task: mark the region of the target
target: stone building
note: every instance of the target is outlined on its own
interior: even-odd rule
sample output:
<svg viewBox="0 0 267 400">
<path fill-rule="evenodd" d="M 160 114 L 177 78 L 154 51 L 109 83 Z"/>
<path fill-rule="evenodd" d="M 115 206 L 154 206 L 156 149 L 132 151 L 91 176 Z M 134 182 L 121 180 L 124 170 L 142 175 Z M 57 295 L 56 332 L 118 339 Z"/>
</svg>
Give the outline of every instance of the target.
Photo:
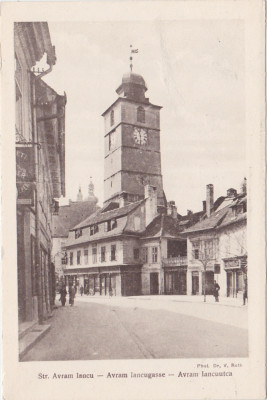
<svg viewBox="0 0 267 400">
<path fill-rule="evenodd" d="M 17 253 L 19 322 L 36 321 L 42 322 L 50 314 L 54 301 L 54 269 L 51 259 L 52 237 L 52 213 L 56 203 L 54 199 L 65 194 L 65 115 L 66 95 L 59 95 L 40 78 L 51 72 L 56 61 L 55 49 L 52 45 L 48 25 L 44 22 L 24 23 L 14 23 L 15 62 L 16 118 L 15 122 L 16 136 L 16 174 L 17 196 Z M 40 73 L 37 67 L 38 63 L 45 56 L 47 65 Z"/>
<path fill-rule="evenodd" d="M 219 197 L 214 203 L 213 185 L 207 185 L 206 212 L 201 221 L 188 228 L 184 233 L 187 237 L 188 264 L 187 279 L 187 294 L 203 294 L 205 289 L 206 294 L 213 294 L 213 285 L 214 279 L 220 284 L 220 295 L 225 296 L 238 297 L 242 295 L 245 286 L 247 286 L 247 252 L 246 241 L 247 207 L 246 180 L 244 180 L 240 194 L 233 188 L 227 190 L 226 196 Z"/>
</svg>

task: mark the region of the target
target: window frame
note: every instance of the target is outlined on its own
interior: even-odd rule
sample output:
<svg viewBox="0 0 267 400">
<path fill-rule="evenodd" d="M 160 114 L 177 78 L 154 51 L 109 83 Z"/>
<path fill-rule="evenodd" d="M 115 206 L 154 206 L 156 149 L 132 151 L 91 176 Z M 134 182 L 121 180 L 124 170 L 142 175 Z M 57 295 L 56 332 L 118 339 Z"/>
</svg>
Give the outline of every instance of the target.
<svg viewBox="0 0 267 400">
<path fill-rule="evenodd" d="M 152 246 L 152 263 L 158 263 L 158 247 L 154 246 L 153 248 Z"/>
</svg>

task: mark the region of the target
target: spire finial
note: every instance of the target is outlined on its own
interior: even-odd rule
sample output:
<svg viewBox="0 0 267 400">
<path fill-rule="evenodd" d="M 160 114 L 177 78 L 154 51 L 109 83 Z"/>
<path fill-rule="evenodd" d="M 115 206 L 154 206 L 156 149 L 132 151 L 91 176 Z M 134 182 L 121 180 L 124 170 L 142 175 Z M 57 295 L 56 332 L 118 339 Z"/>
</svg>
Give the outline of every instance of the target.
<svg viewBox="0 0 267 400">
<path fill-rule="evenodd" d="M 134 46 L 130 45 L 130 58 L 129 56 L 130 64 L 130 69 L 132 73 L 133 67 L 133 62 L 132 64 L 133 59 L 132 54 L 136 54 L 138 53 L 138 49 L 133 49 L 132 47 Z"/>
</svg>

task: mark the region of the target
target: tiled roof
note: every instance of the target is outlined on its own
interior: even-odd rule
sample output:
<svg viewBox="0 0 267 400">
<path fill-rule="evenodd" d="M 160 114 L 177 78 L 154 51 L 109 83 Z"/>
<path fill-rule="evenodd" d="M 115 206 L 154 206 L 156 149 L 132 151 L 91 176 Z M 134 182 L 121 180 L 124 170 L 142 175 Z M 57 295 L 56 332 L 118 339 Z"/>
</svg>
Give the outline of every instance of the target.
<svg viewBox="0 0 267 400">
<path fill-rule="evenodd" d="M 230 224 L 238 222 L 246 219 L 246 213 L 242 213 L 235 215 L 233 210 L 236 206 L 245 202 L 247 198 L 243 195 L 239 195 L 234 198 L 225 198 L 216 209 L 218 210 L 211 214 L 211 216 L 202 220 L 184 231 L 184 233 L 191 233 L 200 231 L 204 231 L 212 229 L 218 229 L 226 226 Z"/>
<path fill-rule="evenodd" d="M 60 206 L 59 209 L 58 215 L 53 215 L 53 237 L 67 237 L 69 230 L 89 216 L 96 211 L 97 207 L 94 202 L 86 201 L 79 202 L 72 202 L 68 205 L 64 206 Z"/>
<path fill-rule="evenodd" d="M 142 234 L 143 239 L 144 238 L 153 237 L 179 237 L 181 232 L 182 230 L 179 224 L 178 220 L 170 216 L 162 214 L 160 214 L 150 223 L 146 229 Z"/>
<path fill-rule="evenodd" d="M 68 239 L 65 244 L 66 247 L 69 247 L 79 245 L 84 243 L 93 242 L 98 240 L 111 238 L 122 234 L 126 225 L 127 219 L 125 217 L 125 221 L 121 221 L 124 223 L 117 224 L 119 225 L 114 229 L 110 231 L 106 232 L 98 232 L 91 236 L 90 237 L 90 233 L 84 234 L 78 238 L 77 239 L 73 238 Z"/>
<path fill-rule="evenodd" d="M 136 208 L 143 202 L 146 200 L 140 200 L 140 201 L 132 203 L 124 207 L 118 208 L 110 211 L 104 212 L 103 213 L 103 209 L 100 209 L 77 225 L 72 228 L 71 230 L 75 230 L 80 228 L 84 228 L 94 224 L 110 220 L 111 219 L 121 217 L 128 214 Z"/>
</svg>

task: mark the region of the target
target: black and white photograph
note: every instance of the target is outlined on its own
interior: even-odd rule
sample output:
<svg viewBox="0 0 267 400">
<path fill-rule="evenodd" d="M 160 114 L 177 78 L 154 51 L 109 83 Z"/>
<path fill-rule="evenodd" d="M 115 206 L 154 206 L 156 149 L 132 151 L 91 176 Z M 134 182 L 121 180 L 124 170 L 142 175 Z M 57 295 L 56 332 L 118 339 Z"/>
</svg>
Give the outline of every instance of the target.
<svg viewBox="0 0 267 400">
<path fill-rule="evenodd" d="M 247 93 L 256 90 L 248 79 L 252 61 L 248 55 L 248 20 L 240 17 L 226 18 L 196 18 L 144 17 L 142 6 L 153 8 L 152 2 L 138 2 L 136 18 L 123 6 L 124 18 L 115 17 L 119 3 L 108 1 L 112 18 L 71 18 L 51 16 L 19 19 L 13 15 L 12 28 L 13 51 L 12 70 L 13 110 L 14 130 L 9 132 L 14 154 L 14 167 L 9 173 L 12 185 L 15 235 L 12 267 L 14 308 L 17 322 L 16 369 L 36 370 L 34 385 L 55 385 L 82 379 L 82 385 L 107 385 L 112 381 L 159 382 L 170 381 L 171 392 L 164 399 L 205 398 L 205 393 L 174 397 L 174 386 L 182 380 L 205 382 L 211 380 L 231 383 L 224 397 L 219 393 L 214 398 L 231 398 L 234 382 L 253 357 L 256 339 L 251 327 L 257 296 L 256 286 L 264 268 L 255 258 L 252 241 L 263 251 L 263 237 L 258 239 L 250 232 L 257 220 L 251 217 L 255 192 L 263 180 L 257 172 L 263 158 L 252 164 L 260 139 L 254 131 L 248 132 L 251 100 Z M 77 399 L 102 398 L 163 399 L 161 391 L 148 394 L 115 395 L 107 386 L 106 396 L 80 393 Z M 61 393 L 45 399 L 73 399 Z M 109 367 L 95 372 L 96 366 L 108 362 Z M 253 148 L 250 134 L 256 136 Z M 150 368 L 142 368 L 151 359 Z M 77 366 L 68 370 L 67 365 Z"/>
</svg>

